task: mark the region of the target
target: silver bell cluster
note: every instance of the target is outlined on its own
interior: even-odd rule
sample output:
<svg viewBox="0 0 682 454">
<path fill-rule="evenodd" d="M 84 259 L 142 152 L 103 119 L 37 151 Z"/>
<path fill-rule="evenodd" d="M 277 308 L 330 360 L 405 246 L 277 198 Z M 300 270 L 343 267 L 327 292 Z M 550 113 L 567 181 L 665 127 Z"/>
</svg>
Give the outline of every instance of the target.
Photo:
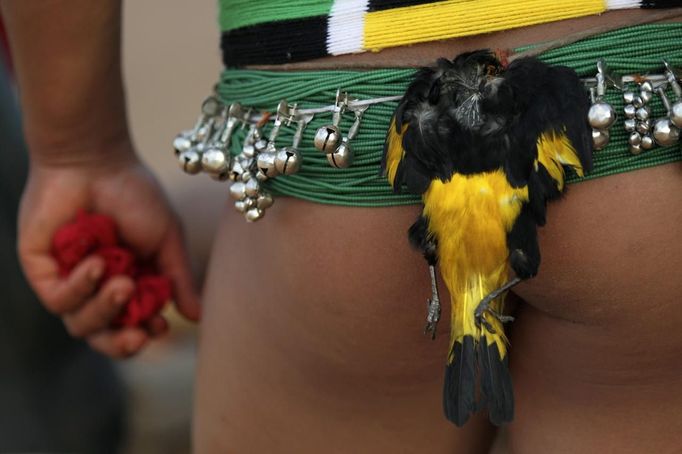
<svg viewBox="0 0 682 454">
<path fill-rule="evenodd" d="M 180 167 L 186 172 L 192 175 L 203 171 L 216 181 L 231 181 L 230 194 L 234 201 L 235 209 L 242 213 L 247 221 L 255 221 L 263 217 L 265 210 L 273 205 L 273 198 L 262 186 L 262 182 L 281 174 L 289 175 L 298 171 L 301 165 L 302 157 L 297 148 L 308 117 L 304 116 L 291 147 L 285 147 L 278 150 L 274 144 L 282 124 L 293 121 L 295 106 L 289 106 L 284 100 L 280 103 L 268 140 L 264 140 L 261 133 L 262 126 L 270 120 L 269 115 L 254 114 L 253 109 L 245 109 L 238 102 L 226 107 L 216 97 L 212 96 L 203 102 L 201 114 L 193 130 L 181 132 L 174 140 L 174 146 Z M 240 154 L 232 157 L 230 153 L 231 139 L 234 132 L 239 127 L 248 129 Z M 261 166 L 261 162 L 267 162 L 272 165 Z"/>
<path fill-rule="evenodd" d="M 215 96 L 210 96 L 202 104 L 201 113 L 194 127 L 177 135 L 173 143 L 179 166 L 188 174 L 206 173 L 216 181 L 231 181 L 230 192 L 235 208 L 244 215 L 247 221 L 255 221 L 263 217 L 265 210 L 273 205 L 273 197 L 265 190 L 263 182 L 281 175 L 292 175 L 300 170 L 303 160 L 300 147 L 304 131 L 315 115 L 332 114 L 332 124 L 320 128 L 315 135 L 314 144 L 318 149 L 326 153 L 330 165 L 339 168 L 346 168 L 352 164 L 353 154 L 350 143 L 357 135 L 363 113 L 373 104 L 397 101 L 402 96 L 394 96 L 356 101 L 338 89 L 334 104 L 311 109 L 298 109 L 296 105 L 289 105 L 284 99 L 280 102 L 274 115 L 256 112 L 237 103 L 226 106 Z M 230 152 L 233 133 L 239 128 L 247 130 L 240 152 L 233 157 Z M 276 141 L 282 127 L 295 127 L 291 145 L 278 147 Z M 348 111 L 355 113 L 355 121 L 344 137 L 339 128 L 343 114 Z M 266 139 L 261 130 L 272 121 L 272 126 Z"/>
<path fill-rule="evenodd" d="M 653 125 L 651 108 L 649 104 L 654 96 L 654 90 L 653 83 L 648 80 L 644 80 L 638 86 L 638 91 L 624 91 L 623 96 L 624 106 L 623 111 L 625 118 L 624 127 L 628 135 L 628 139 L 629 149 L 632 154 L 638 154 L 645 150 L 652 149 L 655 145 L 654 139 L 652 135 Z"/>
<path fill-rule="evenodd" d="M 609 130 L 617 118 L 615 110 L 603 100 L 606 89 L 611 86 L 623 90 L 623 114 L 625 118 L 623 124 L 625 130 L 628 134 L 629 151 L 633 154 L 639 154 L 656 146 L 672 146 L 680 140 L 682 125 L 682 89 L 680 85 L 680 77 L 670 65 L 664 61 L 665 70 L 663 74 L 657 74 L 646 76 L 629 76 L 617 77 L 607 69 L 605 63 L 600 60 L 597 65 L 598 72 L 595 78 L 584 81 L 590 89 L 592 104 L 588 113 L 588 121 L 593 129 L 593 149 L 600 150 L 608 144 L 610 136 Z M 659 96 L 667 112 L 663 118 L 653 119 L 650 104 L 657 94 Z M 623 85 L 628 82 L 637 82 L 636 89 L 624 89 Z M 672 103 L 666 93 L 667 87 L 672 90 L 674 98 Z"/>
</svg>

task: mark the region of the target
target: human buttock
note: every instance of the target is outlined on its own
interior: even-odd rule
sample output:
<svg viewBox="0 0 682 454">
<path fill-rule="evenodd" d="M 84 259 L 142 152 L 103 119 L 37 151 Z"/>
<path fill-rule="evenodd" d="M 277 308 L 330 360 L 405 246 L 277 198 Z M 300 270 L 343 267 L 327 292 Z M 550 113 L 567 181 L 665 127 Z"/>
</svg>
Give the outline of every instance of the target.
<svg viewBox="0 0 682 454">
<path fill-rule="evenodd" d="M 678 163 L 604 178 L 571 186 L 570 195 L 550 208 L 548 226 L 539 232 L 543 259 L 538 276 L 514 290 L 527 302 L 519 306 L 511 332 L 510 364 L 517 398 L 517 415 L 509 430 L 510 452 L 617 452 L 622 453 L 671 452 L 671 446 L 680 446 L 682 427 L 682 363 L 679 359 L 682 354 L 682 313 L 679 309 L 682 286 L 682 208 L 679 195 L 682 188 L 682 166 Z"/>
</svg>

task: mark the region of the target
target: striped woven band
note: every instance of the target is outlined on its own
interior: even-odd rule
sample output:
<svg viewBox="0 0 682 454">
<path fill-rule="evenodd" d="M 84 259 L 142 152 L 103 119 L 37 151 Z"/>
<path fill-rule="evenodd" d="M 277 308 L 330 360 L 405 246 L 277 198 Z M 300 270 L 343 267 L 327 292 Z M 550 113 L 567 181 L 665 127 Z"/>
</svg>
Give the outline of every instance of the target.
<svg viewBox="0 0 682 454">
<path fill-rule="evenodd" d="M 279 64 L 306 60 L 327 56 L 378 50 L 390 47 L 472 35 L 597 14 L 613 9 L 671 7 L 680 6 L 680 0 L 448 0 L 441 1 L 425 0 L 291 0 L 286 2 L 270 0 L 220 0 L 221 43 L 224 63 L 229 67 L 259 64 Z"/>
<path fill-rule="evenodd" d="M 329 165 L 325 156 L 312 146 L 313 136 L 317 128 L 329 122 L 330 116 L 316 117 L 305 131 L 300 149 L 305 163 L 297 174 L 270 179 L 265 183 L 268 191 L 276 195 L 287 195 L 322 203 L 353 206 L 386 206 L 419 203 L 419 198 L 409 194 L 394 194 L 384 178 L 378 174 L 386 131 L 397 102 L 373 105 L 364 115 L 358 136 L 352 142 L 356 160 L 348 169 L 335 169 Z M 282 98 L 297 104 L 302 108 L 313 108 L 329 104 L 339 87 L 360 100 L 403 94 L 414 74 L 413 69 L 385 69 L 366 71 L 300 71 L 294 72 L 242 70 L 226 69 L 217 87 L 219 98 L 226 103 L 238 102 L 260 110 L 273 111 Z M 650 73 L 661 71 L 663 58 L 676 67 L 682 67 L 682 23 L 629 27 L 589 38 L 542 54 L 540 58 L 550 64 L 570 66 L 582 77 L 593 77 L 596 71 L 596 60 L 603 57 L 611 69 L 621 74 Z M 669 147 L 657 147 L 635 156 L 628 151 L 627 136 L 621 121 L 611 128 L 611 140 L 608 146 L 594 154 L 594 170 L 584 179 L 590 179 L 678 161 L 682 161 L 682 154 L 679 143 Z M 604 98 L 619 112 L 623 111 L 623 97 L 619 90 L 610 89 Z M 236 156 L 241 150 L 245 131 L 239 130 L 233 136 L 231 153 Z M 653 119 L 666 114 L 659 98 L 651 102 Z M 278 135 L 278 144 L 292 143 L 292 128 L 286 128 Z M 346 118 L 341 124 L 341 131 L 348 131 L 352 119 Z M 568 176 L 570 182 L 583 181 L 573 174 Z M 641 40 L 642 35 L 652 39 Z"/>
</svg>

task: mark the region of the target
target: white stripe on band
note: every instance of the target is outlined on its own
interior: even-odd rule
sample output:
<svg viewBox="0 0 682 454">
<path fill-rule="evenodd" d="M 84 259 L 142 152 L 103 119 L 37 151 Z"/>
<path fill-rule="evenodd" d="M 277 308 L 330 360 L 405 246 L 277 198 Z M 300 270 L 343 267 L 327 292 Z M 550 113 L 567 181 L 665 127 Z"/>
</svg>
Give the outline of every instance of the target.
<svg viewBox="0 0 682 454">
<path fill-rule="evenodd" d="M 331 9 L 328 19 L 327 44 L 327 50 L 328 54 L 333 55 L 361 52 L 364 50 L 363 43 L 365 16 L 368 9 L 369 0 L 335 0 Z"/>
</svg>

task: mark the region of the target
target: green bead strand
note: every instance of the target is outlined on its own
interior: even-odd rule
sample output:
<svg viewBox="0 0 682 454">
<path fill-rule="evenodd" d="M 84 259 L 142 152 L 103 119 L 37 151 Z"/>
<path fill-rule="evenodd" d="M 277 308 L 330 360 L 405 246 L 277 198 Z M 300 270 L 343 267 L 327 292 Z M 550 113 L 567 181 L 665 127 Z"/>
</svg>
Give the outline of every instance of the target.
<svg viewBox="0 0 682 454">
<path fill-rule="evenodd" d="M 318 114 L 305 130 L 300 150 L 304 158 L 304 164 L 299 173 L 289 176 L 281 176 L 268 181 L 265 186 L 275 195 L 287 195 L 321 203 L 364 207 L 389 206 L 419 203 L 421 198 L 407 194 L 394 194 L 385 178 L 378 174 L 386 132 L 397 102 L 388 102 L 371 106 L 364 114 L 358 136 L 350 143 L 356 155 L 353 165 L 347 169 L 337 169 L 329 166 L 325 154 L 313 148 L 313 136 L 318 128 L 331 122 L 331 114 Z M 345 70 L 284 72 L 245 70 L 224 70 L 217 88 L 220 97 L 224 103 L 238 102 L 265 111 L 272 111 L 283 98 L 303 109 L 330 105 L 339 87 L 357 99 L 368 99 L 402 94 L 412 79 L 414 69 L 381 69 L 366 71 Z M 623 74 L 661 72 L 663 58 L 674 66 L 682 66 L 682 23 L 637 26 L 621 29 L 585 39 L 541 54 L 539 58 L 549 64 L 570 66 L 582 77 L 593 76 L 596 72 L 596 60 L 603 58 L 610 69 Z M 627 135 L 619 121 L 610 129 L 611 139 L 607 147 L 594 153 L 594 170 L 583 179 L 569 174 L 568 181 L 572 183 L 682 160 L 681 146 L 657 147 L 636 156 L 628 152 Z M 620 92 L 611 89 L 605 98 L 618 112 L 622 112 L 623 102 Z M 294 129 L 284 127 L 278 136 L 277 144 L 288 144 L 292 141 Z M 653 119 L 665 115 L 661 101 L 656 97 L 650 104 Z M 244 130 L 236 132 L 231 151 L 235 155 L 239 153 L 245 134 Z M 353 121 L 352 115 L 345 115 L 341 124 L 342 131 L 347 131 Z M 529 46 L 516 51 L 528 50 Z"/>
</svg>

